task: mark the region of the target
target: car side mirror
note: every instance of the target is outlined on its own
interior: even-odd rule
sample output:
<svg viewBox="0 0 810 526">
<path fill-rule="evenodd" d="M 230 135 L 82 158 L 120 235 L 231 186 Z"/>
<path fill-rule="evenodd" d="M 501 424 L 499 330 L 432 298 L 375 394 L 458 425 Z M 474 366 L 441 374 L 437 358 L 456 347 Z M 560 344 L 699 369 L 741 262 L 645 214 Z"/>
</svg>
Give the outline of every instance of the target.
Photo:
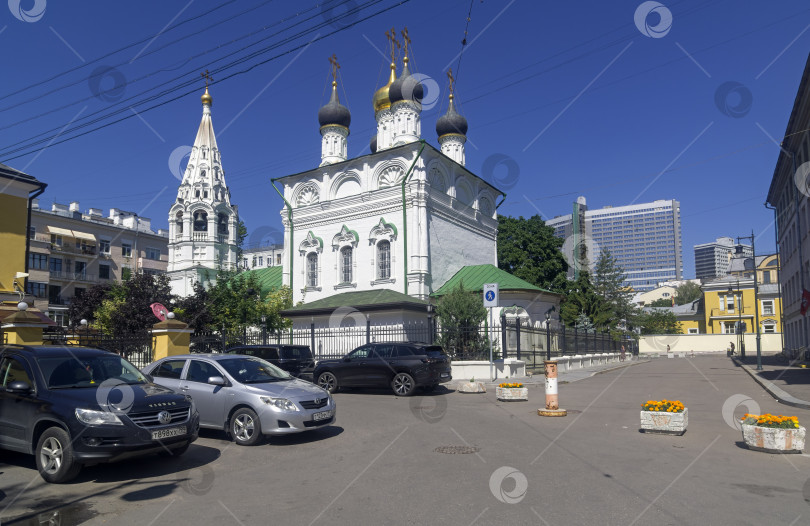
<svg viewBox="0 0 810 526">
<path fill-rule="evenodd" d="M 22 394 L 27 393 L 31 391 L 31 386 L 27 382 L 23 381 L 14 381 L 7 385 L 6 390 L 7 392 L 18 393 Z"/>
<path fill-rule="evenodd" d="M 224 378 L 220 376 L 211 376 L 210 378 L 209 376 L 207 383 L 213 385 L 222 386 L 226 385 L 226 382 Z"/>
</svg>

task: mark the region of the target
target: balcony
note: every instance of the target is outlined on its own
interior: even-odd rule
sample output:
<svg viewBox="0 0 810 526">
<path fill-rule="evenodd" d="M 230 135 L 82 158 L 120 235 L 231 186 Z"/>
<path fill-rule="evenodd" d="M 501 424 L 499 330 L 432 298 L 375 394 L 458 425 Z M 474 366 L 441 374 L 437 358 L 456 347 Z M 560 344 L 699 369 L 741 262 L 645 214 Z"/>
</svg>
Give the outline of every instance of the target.
<svg viewBox="0 0 810 526">
<path fill-rule="evenodd" d="M 49 305 L 58 305 L 65 306 L 70 305 L 70 298 L 64 298 L 60 296 L 57 296 L 53 297 L 49 297 L 48 300 Z"/>
<path fill-rule="evenodd" d="M 97 275 L 89 274 L 85 272 L 72 272 L 54 271 L 50 271 L 50 278 L 55 280 L 72 281 L 97 282 L 98 280 Z"/>
<path fill-rule="evenodd" d="M 62 243 L 61 245 L 56 243 L 50 243 L 50 248 L 52 252 L 61 252 L 70 254 L 74 254 L 90 256 L 94 256 L 97 254 L 97 250 L 95 246 L 83 246 L 77 247 L 74 245 Z"/>
<path fill-rule="evenodd" d="M 193 232 L 192 235 L 192 240 L 195 241 L 208 241 L 209 237 L 207 232 Z"/>
</svg>

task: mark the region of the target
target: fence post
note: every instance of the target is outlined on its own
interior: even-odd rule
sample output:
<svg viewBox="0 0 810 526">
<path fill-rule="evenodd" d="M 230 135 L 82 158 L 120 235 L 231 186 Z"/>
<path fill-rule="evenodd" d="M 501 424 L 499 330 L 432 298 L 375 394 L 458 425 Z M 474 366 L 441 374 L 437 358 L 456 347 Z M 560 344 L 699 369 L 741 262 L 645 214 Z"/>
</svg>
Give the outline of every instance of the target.
<svg viewBox="0 0 810 526">
<path fill-rule="evenodd" d="M 225 353 L 227 345 L 226 330 L 224 322 L 222 326 L 221 338 L 222 342 L 222 347 L 221 352 Z"/>
<path fill-rule="evenodd" d="M 369 344 L 371 341 L 370 332 L 371 328 L 371 324 L 370 319 L 367 318 L 366 325 L 366 344 Z"/>
<path fill-rule="evenodd" d="M 574 329 L 574 354 L 579 354 L 578 339 L 578 330 L 575 324 Z"/>
<path fill-rule="evenodd" d="M 520 325 L 520 317 L 516 315 L 516 356 L 519 361 L 521 358 L 521 348 Z"/>
<path fill-rule="evenodd" d="M 560 353 L 563 357 L 566 353 L 566 329 L 565 325 L 562 326 L 562 330 L 561 339 L 562 337 L 561 346 L 561 351 Z"/>
<path fill-rule="evenodd" d="M 502 359 L 505 359 L 507 356 L 507 337 L 506 318 L 505 314 L 501 314 L 501 322 L 502 354 Z"/>
<path fill-rule="evenodd" d="M 315 325 L 313 321 L 310 325 L 310 339 L 311 343 L 310 347 L 312 351 L 312 352 L 316 352 L 315 341 Z"/>
</svg>

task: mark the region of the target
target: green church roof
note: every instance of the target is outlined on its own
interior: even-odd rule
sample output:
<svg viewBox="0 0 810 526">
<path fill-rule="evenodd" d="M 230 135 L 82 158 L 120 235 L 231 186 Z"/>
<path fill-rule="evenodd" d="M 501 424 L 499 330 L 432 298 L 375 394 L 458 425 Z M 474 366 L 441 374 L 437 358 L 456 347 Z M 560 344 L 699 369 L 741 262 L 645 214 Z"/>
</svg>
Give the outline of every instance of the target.
<svg viewBox="0 0 810 526">
<path fill-rule="evenodd" d="M 484 284 L 493 283 L 498 283 L 500 291 L 526 291 L 554 293 L 536 286 L 501 269 L 491 264 L 464 266 L 435 292 L 431 296 L 441 296 L 447 294 L 457 287 L 459 283 L 463 283 L 463 287 L 468 291 L 481 292 Z"/>
<path fill-rule="evenodd" d="M 332 311 L 339 307 L 350 307 L 360 310 L 371 310 L 389 308 L 405 308 L 411 310 L 425 310 L 428 302 L 410 296 L 390 289 L 380 289 L 368 291 L 356 291 L 341 293 L 293 307 L 282 312 L 285 317 L 289 315 Z"/>
<path fill-rule="evenodd" d="M 260 292 L 263 297 L 270 292 L 277 289 L 280 289 L 282 285 L 282 280 L 283 266 L 274 266 L 246 271 L 240 275 L 246 278 L 252 275 L 256 276 L 260 287 Z"/>
</svg>

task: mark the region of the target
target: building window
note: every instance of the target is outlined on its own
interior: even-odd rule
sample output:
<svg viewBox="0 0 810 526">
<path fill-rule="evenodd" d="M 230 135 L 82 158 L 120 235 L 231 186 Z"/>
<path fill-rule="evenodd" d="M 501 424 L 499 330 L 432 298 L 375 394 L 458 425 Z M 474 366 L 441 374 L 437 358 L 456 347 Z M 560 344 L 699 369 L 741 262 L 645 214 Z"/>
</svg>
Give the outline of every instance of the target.
<svg viewBox="0 0 810 526">
<path fill-rule="evenodd" d="M 763 278 L 762 282 L 763 284 L 767 284 L 771 283 L 771 272 L 769 271 L 763 271 Z"/>
<path fill-rule="evenodd" d="M 99 239 L 99 251 L 101 254 L 105 254 L 109 255 L 110 253 L 110 241 L 108 240 L 103 239 Z"/>
<path fill-rule="evenodd" d="M 688 330 L 688 334 L 699 334 L 699 332 L 698 328 L 689 328 Z"/>
<path fill-rule="evenodd" d="M 252 263 L 251 268 L 255 268 L 257 265 L 257 258 L 258 257 L 254 256 L 252 258 Z"/>
<path fill-rule="evenodd" d="M 258 259 L 258 266 L 260 267 L 264 265 L 263 258 L 263 256 L 259 256 Z"/>
<path fill-rule="evenodd" d="M 29 253 L 29 269 L 34 270 L 48 270 L 48 256 L 45 254 Z"/>
<path fill-rule="evenodd" d="M 146 247 L 146 258 L 152 260 L 160 260 L 160 256 L 161 254 L 159 249 L 150 247 Z"/>
<path fill-rule="evenodd" d="M 341 258 L 341 283 L 352 283 L 353 279 L 353 248 L 348 246 L 342 248 L 340 252 Z"/>
<path fill-rule="evenodd" d="M 63 239 L 61 235 L 51 234 L 51 244 L 55 247 L 62 247 L 63 243 Z"/>
<path fill-rule="evenodd" d="M 110 279 L 110 265 L 103 264 L 99 264 L 99 278 L 102 279 Z"/>
<path fill-rule="evenodd" d="M 313 252 L 307 255 L 307 287 L 317 287 L 318 283 L 318 257 L 317 253 Z"/>
<path fill-rule="evenodd" d="M 276 257 L 276 265 L 280 265 L 281 263 L 281 254 L 277 254 Z"/>
<path fill-rule="evenodd" d="M 36 235 L 36 227 L 32 226 L 28 228 L 28 238 L 32 240 L 34 240 Z"/>
<path fill-rule="evenodd" d="M 391 275 L 390 241 L 384 240 L 377 243 L 377 279 L 389 279 Z"/>
<path fill-rule="evenodd" d="M 775 333 L 775 324 L 773 323 L 763 323 L 763 333 Z"/>
<path fill-rule="evenodd" d="M 127 243 L 122 243 L 122 256 L 125 257 L 131 257 L 132 255 L 132 245 Z"/>
<path fill-rule="evenodd" d="M 735 334 L 735 323 L 737 322 L 723 322 L 722 326 L 724 335 L 725 334 Z"/>
<path fill-rule="evenodd" d="M 36 297 L 45 297 L 47 294 L 47 284 L 45 283 L 36 282 L 28 281 L 26 289 L 27 294 L 30 294 Z"/>
<path fill-rule="evenodd" d="M 48 314 L 49 318 L 55 322 L 59 326 L 66 327 L 68 319 L 65 315 L 65 311 L 49 311 Z"/>
<path fill-rule="evenodd" d="M 158 276 L 164 273 L 163 271 L 156 269 L 145 268 L 141 269 L 142 274 L 152 276 Z"/>
<path fill-rule="evenodd" d="M 62 259 L 60 258 L 53 258 L 53 256 L 50 260 L 50 264 L 49 267 L 51 272 L 61 272 L 62 270 Z"/>
<path fill-rule="evenodd" d="M 762 300 L 761 304 L 762 306 L 762 310 L 761 314 L 764 315 L 774 315 L 774 301 L 772 300 Z"/>
</svg>

